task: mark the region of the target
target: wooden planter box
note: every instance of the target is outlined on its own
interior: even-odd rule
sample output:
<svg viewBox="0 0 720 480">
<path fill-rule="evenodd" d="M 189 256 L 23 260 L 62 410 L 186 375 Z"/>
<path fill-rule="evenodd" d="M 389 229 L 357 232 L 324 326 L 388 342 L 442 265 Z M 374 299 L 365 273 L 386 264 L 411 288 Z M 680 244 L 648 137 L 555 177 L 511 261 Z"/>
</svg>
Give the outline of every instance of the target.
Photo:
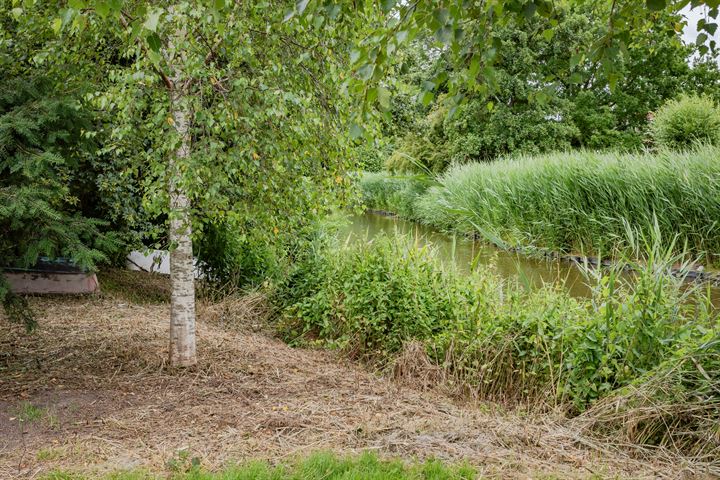
<svg viewBox="0 0 720 480">
<path fill-rule="evenodd" d="M 5 268 L 3 272 L 12 292 L 22 294 L 80 294 L 91 293 L 99 290 L 99 284 L 95 274 L 86 272 L 63 261 L 40 261 L 35 267 L 27 269 L 11 268 Z"/>
</svg>

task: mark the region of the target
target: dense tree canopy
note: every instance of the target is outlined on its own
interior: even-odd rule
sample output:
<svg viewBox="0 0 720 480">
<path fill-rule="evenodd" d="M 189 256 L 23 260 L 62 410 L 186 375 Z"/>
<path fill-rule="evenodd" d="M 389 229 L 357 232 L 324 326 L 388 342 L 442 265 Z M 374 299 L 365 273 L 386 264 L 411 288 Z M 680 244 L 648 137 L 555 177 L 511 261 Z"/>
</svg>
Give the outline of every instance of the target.
<svg viewBox="0 0 720 480">
<path fill-rule="evenodd" d="M 533 153 L 574 148 L 604 149 L 609 148 L 630 149 L 642 147 L 647 139 L 648 114 L 681 92 L 699 92 L 720 96 L 720 73 L 714 61 L 688 62 L 696 47 L 683 45 L 678 32 L 668 35 L 666 28 L 657 28 L 643 34 L 642 47 L 636 46 L 618 54 L 611 74 L 600 63 L 587 61 L 572 66 L 574 53 L 588 49 L 596 39 L 606 34 L 608 28 L 599 12 L 585 5 L 556 11 L 554 29 L 550 20 L 536 16 L 532 20 L 512 21 L 495 29 L 494 35 L 501 47 L 494 62 L 494 92 L 480 94 L 464 87 L 459 90 L 465 98 L 449 119 L 445 84 L 439 85 L 440 101 L 409 124 L 403 119 L 395 120 L 397 109 L 392 109 L 391 124 L 404 127 L 388 130 L 388 135 L 398 137 L 395 150 L 388 160 L 388 167 L 394 170 L 421 170 L 442 171 L 450 163 L 493 159 L 501 155 L 516 152 Z M 438 76 L 437 72 L 453 72 L 456 67 L 447 54 L 438 54 L 434 64 L 424 66 L 422 77 L 413 70 L 399 77 L 414 88 L 416 96 L 423 97 L 423 81 Z M 658 15 L 656 25 L 675 24 L 674 15 Z M 427 49 L 426 44 L 414 48 Z"/>
</svg>

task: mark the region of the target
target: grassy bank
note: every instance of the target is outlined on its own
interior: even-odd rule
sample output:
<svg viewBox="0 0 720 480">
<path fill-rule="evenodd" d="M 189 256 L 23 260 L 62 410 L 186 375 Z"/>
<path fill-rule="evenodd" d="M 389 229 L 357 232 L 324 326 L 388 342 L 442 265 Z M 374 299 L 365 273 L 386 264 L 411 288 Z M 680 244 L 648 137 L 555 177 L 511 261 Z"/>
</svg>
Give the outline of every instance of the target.
<svg viewBox="0 0 720 480">
<path fill-rule="evenodd" d="M 530 292 L 516 285 L 508 285 L 488 274 L 459 275 L 440 266 L 430 250 L 419 250 L 409 243 L 380 239 L 371 244 L 317 254 L 305 259 L 274 295 L 285 315 L 279 327 L 288 341 L 298 344 L 319 344 L 409 376 L 419 382 L 444 383 L 458 392 L 482 399 L 564 409 L 574 414 L 593 408 L 602 399 L 628 394 L 625 389 L 645 384 L 647 402 L 644 419 L 656 418 L 654 434 L 642 440 L 655 445 L 674 445 L 681 438 L 683 448 L 705 452 L 720 448 L 720 438 L 709 433 L 720 418 L 718 379 L 720 375 L 720 331 L 713 312 L 699 293 L 683 290 L 679 282 L 665 274 L 675 259 L 657 249 L 652 253 L 653 263 L 640 270 L 632 283 L 626 282 L 611 270 L 596 278 L 596 296 L 590 301 L 577 300 L 552 287 Z M 677 376 L 662 388 L 652 383 L 680 364 L 695 374 Z M 689 408 L 703 404 L 691 415 L 661 407 L 670 403 Z M 621 423 L 604 422 L 602 431 L 622 428 Z M 616 405 L 616 413 L 637 404 L 630 401 Z M 694 302 L 687 301 L 687 295 L 699 295 Z M 701 356 L 690 354 L 700 349 L 707 355 Z"/>
<path fill-rule="evenodd" d="M 675 239 L 676 251 L 684 250 L 714 266 L 720 262 L 720 148 L 702 147 L 685 153 L 671 152 L 626 154 L 580 151 L 514 159 L 456 167 L 437 179 L 438 184 L 417 194 L 417 180 L 407 178 L 390 180 L 379 174 L 363 177 L 360 184 L 368 207 L 391 211 L 439 228 L 479 233 L 513 247 L 535 247 L 565 253 L 583 253 L 589 255 L 607 255 L 619 250 L 629 252 L 633 246 L 627 230 L 650 237 L 654 228 L 667 243 Z M 390 183 L 394 189 L 392 194 L 387 194 Z"/>
<path fill-rule="evenodd" d="M 438 461 L 428 461 L 424 463 L 405 464 L 399 461 L 380 460 L 376 455 L 369 452 L 357 457 L 342 457 L 329 453 L 318 453 L 292 463 L 273 465 L 262 461 L 250 462 L 223 470 L 216 473 L 206 472 L 188 459 L 172 463 L 174 473 L 170 478 L 177 480 L 330 480 L 339 479 L 348 480 L 352 479 L 375 480 L 470 480 L 478 477 L 472 468 L 464 466 L 446 466 Z M 69 473 L 57 472 L 44 477 L 44 480 L 84 480 L 92 478 L 103 478 L 109 480 L 154 480 L 168 477 L 140 471 L 119 472 L 100 477 L 96 476 L 91 477 Z"/>
</svg>

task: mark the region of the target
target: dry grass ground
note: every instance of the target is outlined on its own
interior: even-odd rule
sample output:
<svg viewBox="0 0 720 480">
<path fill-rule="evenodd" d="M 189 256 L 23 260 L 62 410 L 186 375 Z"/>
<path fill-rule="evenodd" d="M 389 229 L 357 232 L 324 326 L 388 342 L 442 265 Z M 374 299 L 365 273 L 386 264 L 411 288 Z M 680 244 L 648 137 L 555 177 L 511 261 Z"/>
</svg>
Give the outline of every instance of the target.
<svg viewBox="0 0 720 480">
<path fill-rule="evenodd" d="M 380 377 L 329 352 L 295 349 L 260 331 L 266 307 L 259 296 L 199 307 L 198 333 L 200 366 L 189 370 L 172 370 L 166 363 L 169 306 L 163 299 L 164 282 L 146 279 L 141 295 L 125 287 L 137 283 L 137 277 L 122 276 L 104 280 L 113 292 L 81 298 L 37 298 L 30 300 L 39 317 L 39 329 L 32 335 L 0 318 L 0 479 L 37 478 L 54 469 L 84 472 L 91 475 L 121 469 L 146 468 L 159 473 L 168 472 L 168 465 L 196 456 L 207 469 L 217 469 L 230 462 L 259 458 L 275 461 L 322 450 L 351 453 L 374 449 L 382 456 L 408 458 L 436 457 L 449 461 L 466 461 L 477 466 L 480 473 L 494 478 L 524 478 L 554 475 L 564 478 L 610 477 L 657 478 L 702 477 L 697 467 L 680 459 L 602 445 L 580 434 L 567 422 L 547 416 L 524 416 L 488 406 L 461 404 L 435 391 L 415 389 L 402 382 Z"/>
</svg>

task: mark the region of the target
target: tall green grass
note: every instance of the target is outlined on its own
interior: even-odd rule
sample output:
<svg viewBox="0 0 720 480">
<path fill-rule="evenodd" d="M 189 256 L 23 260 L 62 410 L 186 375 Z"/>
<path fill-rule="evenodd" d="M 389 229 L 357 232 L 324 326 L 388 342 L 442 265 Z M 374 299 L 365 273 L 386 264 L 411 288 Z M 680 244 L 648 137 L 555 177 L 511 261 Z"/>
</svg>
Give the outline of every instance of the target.
<svg viewBox="0 0 720 480">
<path fill-rule="evenodd" d="M 624 154 L 578 151 L 471 164 L 453 168 L 438 179 L 439 184 L 412 199 L 413 218 L 436 227 L 477 233 L 501 240 L 511 247 L 536 247 L 566 253 L 582 253 L 590 255 L 607 255 L 619 250 L 627 252 L 632 248 L 626 234 L 628 226 L 648 236 L 656 224 L 661 237 L 668 241 L 675 239 L 677 251 L 686 250 L 710 265 L 720 265 L 720 147 L 703 146 L 684 152 L 669 152 Z M 372 206 L 372 194 L 368 193 L 368 203 Z"/>
<path fill-rule="evenodd" d="M 363 172 L 360 176 L 358 181 L 364 205 L 374 210 L 384 211 L 394 213 L 408 219 L 416 220 L 420 219 L 415 212 L 415 207 L 418 200 L 432 184 L 432 180 L 425 176 L 421 175 L 394 176 L 386 172 Z"/>
</svg>

